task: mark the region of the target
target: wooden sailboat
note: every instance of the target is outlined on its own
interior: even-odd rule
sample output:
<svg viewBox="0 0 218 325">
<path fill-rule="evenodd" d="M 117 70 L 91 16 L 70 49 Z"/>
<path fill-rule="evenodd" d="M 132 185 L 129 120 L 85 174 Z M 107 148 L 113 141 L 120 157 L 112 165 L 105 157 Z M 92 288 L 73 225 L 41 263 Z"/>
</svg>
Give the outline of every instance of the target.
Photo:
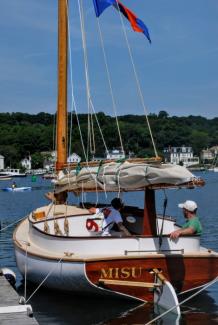
<svg viewBox="0 0 218 325">
<path fill-rule="evenodd" d="M 77 165 L 66 164 L 68 143 L 67 136 L 67 1 L 59 0 L 59 64 L 57 131 L 57 157 L 56 169 L 58 176 L 51 204 L 39 208 L 32 212 L 16 228 L 13 235 L 17 264 L 21 273 L 27 276 L 27 280 L 54 289 L 89 295 L 118 296 L 145 301 L 151 300 L 157 284 L 155 280 L 157 273 L 162 273 L 171 283 L 177 291 L 186 290 L 206 283 L 217 276 L 218 266 L 218 253 L 200 246 L 200 236 L 182 236 L 176 241 L 170 240 L 169 233 L 178 228 L 173 219 L 157 217 L 155 206 L 155 191 L 165 188 L 192 188 L 203 185 L 203 181 L 195 178 L 192 174 L 183 167 L 160 164 L 158 157 L 150 160 L 142 159 L 128 160 L 121 164 L 115 161 L 106 161 L 100 165 L 96 162 L 80 164 L 80 171 L 77 170 Z M 144 191 L 144 209 L 126 205 L 123 214 L 127 220 L 125 224 L 132 236 L 126 237 L 120 232 L 115 232 L 108 236 L 102 236 L 100 231 L 93 232 L 85 226 L 90 219 L 96 224 L 100 219 L 98 215 L 91 215 L 85 205 L 77 206 L 66 205 L 68 191 L 79 195 L 82 191 L 91 192 L 97 192 L 111 191 L 115 192 Z"/>
</svg>

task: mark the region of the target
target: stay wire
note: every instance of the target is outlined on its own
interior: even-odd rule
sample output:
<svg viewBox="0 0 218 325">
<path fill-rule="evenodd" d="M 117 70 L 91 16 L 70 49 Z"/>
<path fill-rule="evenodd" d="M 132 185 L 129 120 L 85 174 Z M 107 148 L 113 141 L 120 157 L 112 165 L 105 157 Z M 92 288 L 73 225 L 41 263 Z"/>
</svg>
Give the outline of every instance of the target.
<svg viewBox="0 0 218 325">
<path fill-rule="evenodd" d="M 167 314 L 176 308 L 180 306 L 186 302 L 190 300 L 194 297 L 198 295 L 204 290 L 208 288 L 210 286 L 214 284 L 218 281 L 218 275 L 217 277 L 208 283 L 201 289 L 189 297 L 185 299 L 179 303 L 175 305 L 169 309 L 165 311 L 165 312 L 158 316 L 153 319 L 145 324 L 145 325 L 149 325 L 153 323 Z"/>
<path fill-rule="evenodd" d="M 143 95 L 140 83 L 138 76 L 133 58 L 132 52 L 127 35 L 123 19 L 122 15 L 119 9 L 118 9 L 119 14 L 120 18 L 121 24 L 126 42 L 129 53 L 130 58 L 134 74 L 136 82 L 139 95 L 146 119 L 150 135 L 154 151 L 156 157 L 157 159 L 158 155 L 152 132 L 150 124 L 148 117 L 148 112 L 145 104 Z M 119 8 L 119 5 L 118 0 L 116 0 L 117 6 Z"/>
<path fill-rule="evenodd" d="M 55 266 L 51 269 L 43 280 L 39 285 L 33 292 L 29 297 L 26 302 L 26 305 L 29 301 L 33 296 L 39 289 L 47 279 L 57 267 L 59 263 L 60 265 L 60 263 L 64 257 L 61 257 L 58 261 L 56 265 L 55 263 Z"/>
<path fill-rule="evenodd" d="M 100 23 L 99 18 L 97 18 L 97 22 L 99 34 L 102 50 L 105 64 L 107 76 L 110 92 L 112 101 L 112 105 L 117 126 L 120 143 L 122 151 L 123 152 L 124 152 L 124 148 L 121 133 L 119 123 L 117 115 L 117 111 L 116 106 L 113 89 L 112 86 L 110 74 L 108 66 L 108 62 L 105 49 Z"/>
</svg>

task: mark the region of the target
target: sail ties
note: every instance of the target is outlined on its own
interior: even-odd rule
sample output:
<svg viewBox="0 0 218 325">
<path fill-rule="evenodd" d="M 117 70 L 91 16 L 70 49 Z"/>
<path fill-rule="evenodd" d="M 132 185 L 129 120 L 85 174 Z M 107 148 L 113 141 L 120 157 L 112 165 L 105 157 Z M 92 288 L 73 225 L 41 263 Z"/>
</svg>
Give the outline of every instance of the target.
<svg viewBox="0 0 218 325">
<path fill-rule="evenodd" d="M 69 236 L 69 222 L 67 216 L 67 211 L 68 205 L 66 201 L 65 207 L 65 211 L 64 226 L 64 232 L 66 236 Z"/>
<path fill-rule="evenodd" d="M 53 200 L 49 207 L 49 208 L 46 214 L 46 218 L 44 222 L 44 232 L 48 233 L 49 235 L 50 231 L 50 227 L 48 223 L 48 219 L 47 221 L 50 212 L 52 208 L 54 205 L 54 195 L 52 192 L 53 195 L 52 196 Z M 48 193 L 47 192 L 47 197 L 49 197 L 51 200 L 51 195 L 50 197 L 51 193 L 50 194 Z"/>
</svg>

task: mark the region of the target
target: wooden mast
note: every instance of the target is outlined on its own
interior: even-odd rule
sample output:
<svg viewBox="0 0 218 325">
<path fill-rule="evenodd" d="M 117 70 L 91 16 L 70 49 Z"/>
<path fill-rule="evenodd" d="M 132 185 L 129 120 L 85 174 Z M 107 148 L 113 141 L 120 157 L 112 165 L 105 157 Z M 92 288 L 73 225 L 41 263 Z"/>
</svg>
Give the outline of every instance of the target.
<svg viewBox="0 0 218 325">
<path fill-rule="evenodd" d="M 67 146 L 68 148 L 67 139 L 67 78 L 67 62 L 68 44 L 67 40 L 68 32 L 68 17 L 67 12 L 68 4 L 68 0 L 58 0 L 58 90 L 57 113 L 57 121 L 56 142 L 57 154 L 56 171 L 61 170 L 67 161 Z"/>
</svg>

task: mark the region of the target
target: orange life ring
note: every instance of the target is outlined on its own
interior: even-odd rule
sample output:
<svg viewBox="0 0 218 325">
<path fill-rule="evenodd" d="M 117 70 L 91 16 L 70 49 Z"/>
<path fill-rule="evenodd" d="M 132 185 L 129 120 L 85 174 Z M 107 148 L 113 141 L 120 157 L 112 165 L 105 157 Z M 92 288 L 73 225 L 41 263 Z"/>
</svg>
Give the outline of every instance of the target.
<svg viewBox="0 0 218 325">
<path fill-rule="evenodd" d="M 88 231 L 97 232 L 99 231 L 99 227 L 97 223 L 92 219 L 87 219 L 86 222 L 86 227 Z"/>
</svg>

